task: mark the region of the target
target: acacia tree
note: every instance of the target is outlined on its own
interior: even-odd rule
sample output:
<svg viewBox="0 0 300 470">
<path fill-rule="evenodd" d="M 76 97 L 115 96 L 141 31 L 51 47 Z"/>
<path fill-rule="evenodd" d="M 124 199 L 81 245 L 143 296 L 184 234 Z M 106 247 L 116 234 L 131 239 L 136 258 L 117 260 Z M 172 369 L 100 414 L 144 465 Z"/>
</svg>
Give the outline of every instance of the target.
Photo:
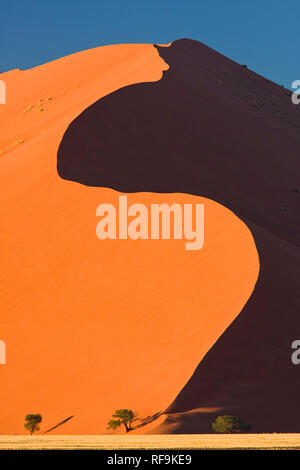
<svg viewBox="0 0 300 470">
<path fill-rule="evenodd" d="M 107 424 L 108 424 L 107 429 L 111 429 L 115 430 L 116 429 L 123 424 L 125 428 L 127 433 L 133 429 L 132 426 L 132 422 L 137 419 L 137 413 L 130 409 L 120 409 L 115 411 L 113 415 L 113 419 L 109 420 Z"/>
<path fill-rule="evenodd" d="M 27 414 L 25 418 L 25 422 L 24 427 L 29 431 L 31 435 L 35 432 L 40 430 L 39 422 L 40 424 L 42 420 L 42 415 L 40 414 Z"/>
<path fill-rule="evenodd" d="M 214 422 L 212 423 L 212 427 L 215 432 L 220 433 L 233 433 L 246 432 L 251 430 L 252 429 L 251 425 L 249 425 L 243 422 L 240 418 L 230 415 L 225 415 L 221 416 L 218 416 Z"/>
</svg>

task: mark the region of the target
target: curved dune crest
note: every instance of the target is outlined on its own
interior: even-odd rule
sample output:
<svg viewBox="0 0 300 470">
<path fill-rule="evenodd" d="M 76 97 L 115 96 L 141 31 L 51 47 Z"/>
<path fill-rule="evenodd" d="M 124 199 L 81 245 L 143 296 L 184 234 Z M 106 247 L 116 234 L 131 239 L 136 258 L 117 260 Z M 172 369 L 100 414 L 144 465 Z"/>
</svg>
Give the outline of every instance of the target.
<svg viewBox="0 0 300 470">
<path fill-rule="evenodd" d="M 65 434 L 96 434 L 106 432 L 106 423 L 114 409 L 126 406 L 135 408 L 143 418 L 163 411 L 176 396 L 193 372 L 202 357 L 239 313 L 254 288 L 259 266 L 256 248 L 251 234 L 245 225 L 229 210 L 211 200 L 184 194 L 167 195 L 143 193 L 128 196 L 129 202 L 142 202 L 147 205 L 154 202 L 205 203 L 206 242 L 204 249 L 198 252 L 184 251 L 184 240 L 147 240 L 101 241 L 96 238 L 96 206 L 103 202 L 117 203 L 119 193 L 106 188 L 90 188 L 58 178 L 56 167 L 56 151 L 66 127 L 80 112 L 102 96 L 124 86 L 142 81 L 158 80 L 168 67 L 151 44 L 105 47 L 79 53 L 33 69 L 5 75 L 9 93 L 6 107 L 0 109 L 2 122 L 1 133 L 0 183 L 2 190 L 1 218 L 3 226 L 1 237 L 2 264 L 1 277 L 1 335 L 7 346 L 7 364 L 0 369 L 3 386 L 0 391 L 1 402 L 6 404 L 0 416 L 0 433 L 24 433 L 23 422 L 27 412 L 40 412 L 43 416 L 43 430 L 48 430 L 69 417 L 74 417 L 50 432 Z"/>
<path fill-rule="evenodd" d="M 14 144 L 18 139 L 28 143 L 37 138 L 42 133 L 56 132 L 55 145 L 55 152 L 65 129 L 74 118 L 87 107 L 100 98 L 118 89 L 131 84 L 161 79 L 163 72 L 169 67 L 161 58 L 153 45 L 149 44 L 130 44 L 122 45 L 105 46 L 80 52 L 28 70 L 22 71 L 18 69 L 10 71 L 0 75 L 1 79 L 5 81 L 7 92 L 7 104 L 0 107 L 1 130 L 0 139 L 1 157 L 14 149 Z"/>
</svg>

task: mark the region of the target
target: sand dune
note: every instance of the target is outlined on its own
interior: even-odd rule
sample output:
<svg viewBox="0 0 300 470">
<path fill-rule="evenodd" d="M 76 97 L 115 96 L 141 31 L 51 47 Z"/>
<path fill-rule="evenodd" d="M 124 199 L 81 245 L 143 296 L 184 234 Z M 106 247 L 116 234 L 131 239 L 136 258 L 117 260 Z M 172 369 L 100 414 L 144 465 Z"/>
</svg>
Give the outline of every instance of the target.
<svg viewBox="0 0 300 470">
<path fill-rule="evenodd" d="M 206 244 L 201 252 L 186 252 L 181 241 L 131 240 L 102 242 L 96 238 L 96 206 L 103 202 L 116 203 L 120 192 L 103 187 L 88 187 L 59 177 L 56 166 L 57 149 L 68 125 L 86 108 L 104 96 L 132 84 L 159 81 L 169 65 L 152 45 L 126 45 L 104 47 L 79 53 L 27 71 L 14 71 L 1 75 L 7 85 L 7 105 L 0 107 L 0 180 L 2 201 L 0 213 L 2 223 L 1 242 L 1 310 L 0 333 L 7 346 L 7 364 L 0 367 L 1 379 L 0 395 L 3 406 L 0 418 L 0 432 L 8 434 L 22 433 L 25 413 L 38 412 L 43 415 L 43 432 L 71 416 L 75 416 L 51 432 L 65 434 L 96 434 L 106 432 L 106 422 L 117 407 L 133 407 L 144 417 L 163 411 L 175 398 L 190 377 L 202 358 L 239 313 L 252 293 L 258 275 L 259 265 L 256 247 L 251 233 L 244 223 L 228 209 L 206 197 L 183 194 L 180 190 L 170 194 L 155 194 L 156 188 L 127 196 L 130 202 L 141 202 L 147 205 L 154 202 L 204 202 L 206 218 Z M 163 420 L 162 415 L 157 421 L 136 432 L 148 432 Z M 110 115 L 103 120 L 103 129 L 110 128 Z M 125 160 L 131 148 L 121 149 Z M 116 174 L 123 175 L 121 165 Z"/>
<path fill-rule="evenodd" d="M 169 67 L 160 81 L 133 85 L 119 90 L 94 103 L 70 124 L 59 147 L 58 156 L 58 172 L 62 178 L 92 186 L 110 187 L 119 191 L 180 192 L 212 199 L 231 210 L 246 223 L 253 234 L 260 258 L 260 274 L 254 292 L 240 314 L 202 360 L 190 380 L 168 408 L 168 419 L 152 432 L 211 432 L 211 423 L 217 414 L 236 414 L 252 425 L 255 432 L 295 432 L 299 430 L 298 408 L 300 380 L 299 370 L 291 361 L 291 344 L 298 336 L 300 303 L 299 288 L 300 266 L 299 208 L 300 176 L 299 150 L 300 108 L 292 103 L 289 91 L 196 41 L 181 39 L 166 47 L 155 46 L 159 53 Z M 244 283 L 240 277 L 237 294 Z"/>
</svg>

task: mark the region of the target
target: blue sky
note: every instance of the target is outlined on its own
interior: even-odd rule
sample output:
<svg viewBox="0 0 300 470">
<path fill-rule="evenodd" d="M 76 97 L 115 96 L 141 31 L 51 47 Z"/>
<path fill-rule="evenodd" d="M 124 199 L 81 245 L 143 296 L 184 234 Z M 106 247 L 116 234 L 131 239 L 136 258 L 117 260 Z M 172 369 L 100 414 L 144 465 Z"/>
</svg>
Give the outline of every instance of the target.
<svg viewBox="0 0 300 470">
<path fill-rule="evenodd" d="M 249 68 L 289 88 L 293 80 L 300 79 L 300 0 L 172 0 L 64 0 L 40 1 L 9 0 L 1 3 L 0 50 L 0 72 L 16 68 L 26 69 L 81 50 L 108 44 L 141 42 L 146 43 L 167 43 L 183 37 L 197 39 L 240 63 L 247 64 Z"/>
</svg>

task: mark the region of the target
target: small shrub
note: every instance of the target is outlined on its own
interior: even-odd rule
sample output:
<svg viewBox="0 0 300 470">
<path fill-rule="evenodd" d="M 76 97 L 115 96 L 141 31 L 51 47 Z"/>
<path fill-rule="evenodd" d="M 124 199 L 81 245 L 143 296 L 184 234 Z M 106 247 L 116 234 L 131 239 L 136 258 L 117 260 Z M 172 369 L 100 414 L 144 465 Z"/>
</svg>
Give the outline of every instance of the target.
<svg viewBox="0 0 300 470">
<path fill-rule="evenodd" d="M 107 424 L 107 429 L 111 429 L 115 430 L 116 429 L 123 424 L 125 428 L 127 433 L 131 430 L 133 429 L 132 426 L 132 422 L 137 419 L 137 415 L 133 410 L 129 409 L 119 409 L 121 410 L 116 410 L 112 417 L 115 419 L 111 419 Z"/>
<path fill-rule="evenodd" d="M 224 415 L 222 416 L 218 416 L 212 424 L 212 426 L 213 430 L 217 433 L 232 433 L 249 432 L 252 428 L 251 426 L 243 422 L 240 418 L 230 415 Z"/>
<path fill-rule="evenodd" d="M 39 422 L 40 424 L 42 421 L 42 415 L 40 414 L 27 414 L 25 418 L 25 422 L 24 427 L 29 431 L 31 435 L 35 432 L 40 430 Z"/>
</svg>

